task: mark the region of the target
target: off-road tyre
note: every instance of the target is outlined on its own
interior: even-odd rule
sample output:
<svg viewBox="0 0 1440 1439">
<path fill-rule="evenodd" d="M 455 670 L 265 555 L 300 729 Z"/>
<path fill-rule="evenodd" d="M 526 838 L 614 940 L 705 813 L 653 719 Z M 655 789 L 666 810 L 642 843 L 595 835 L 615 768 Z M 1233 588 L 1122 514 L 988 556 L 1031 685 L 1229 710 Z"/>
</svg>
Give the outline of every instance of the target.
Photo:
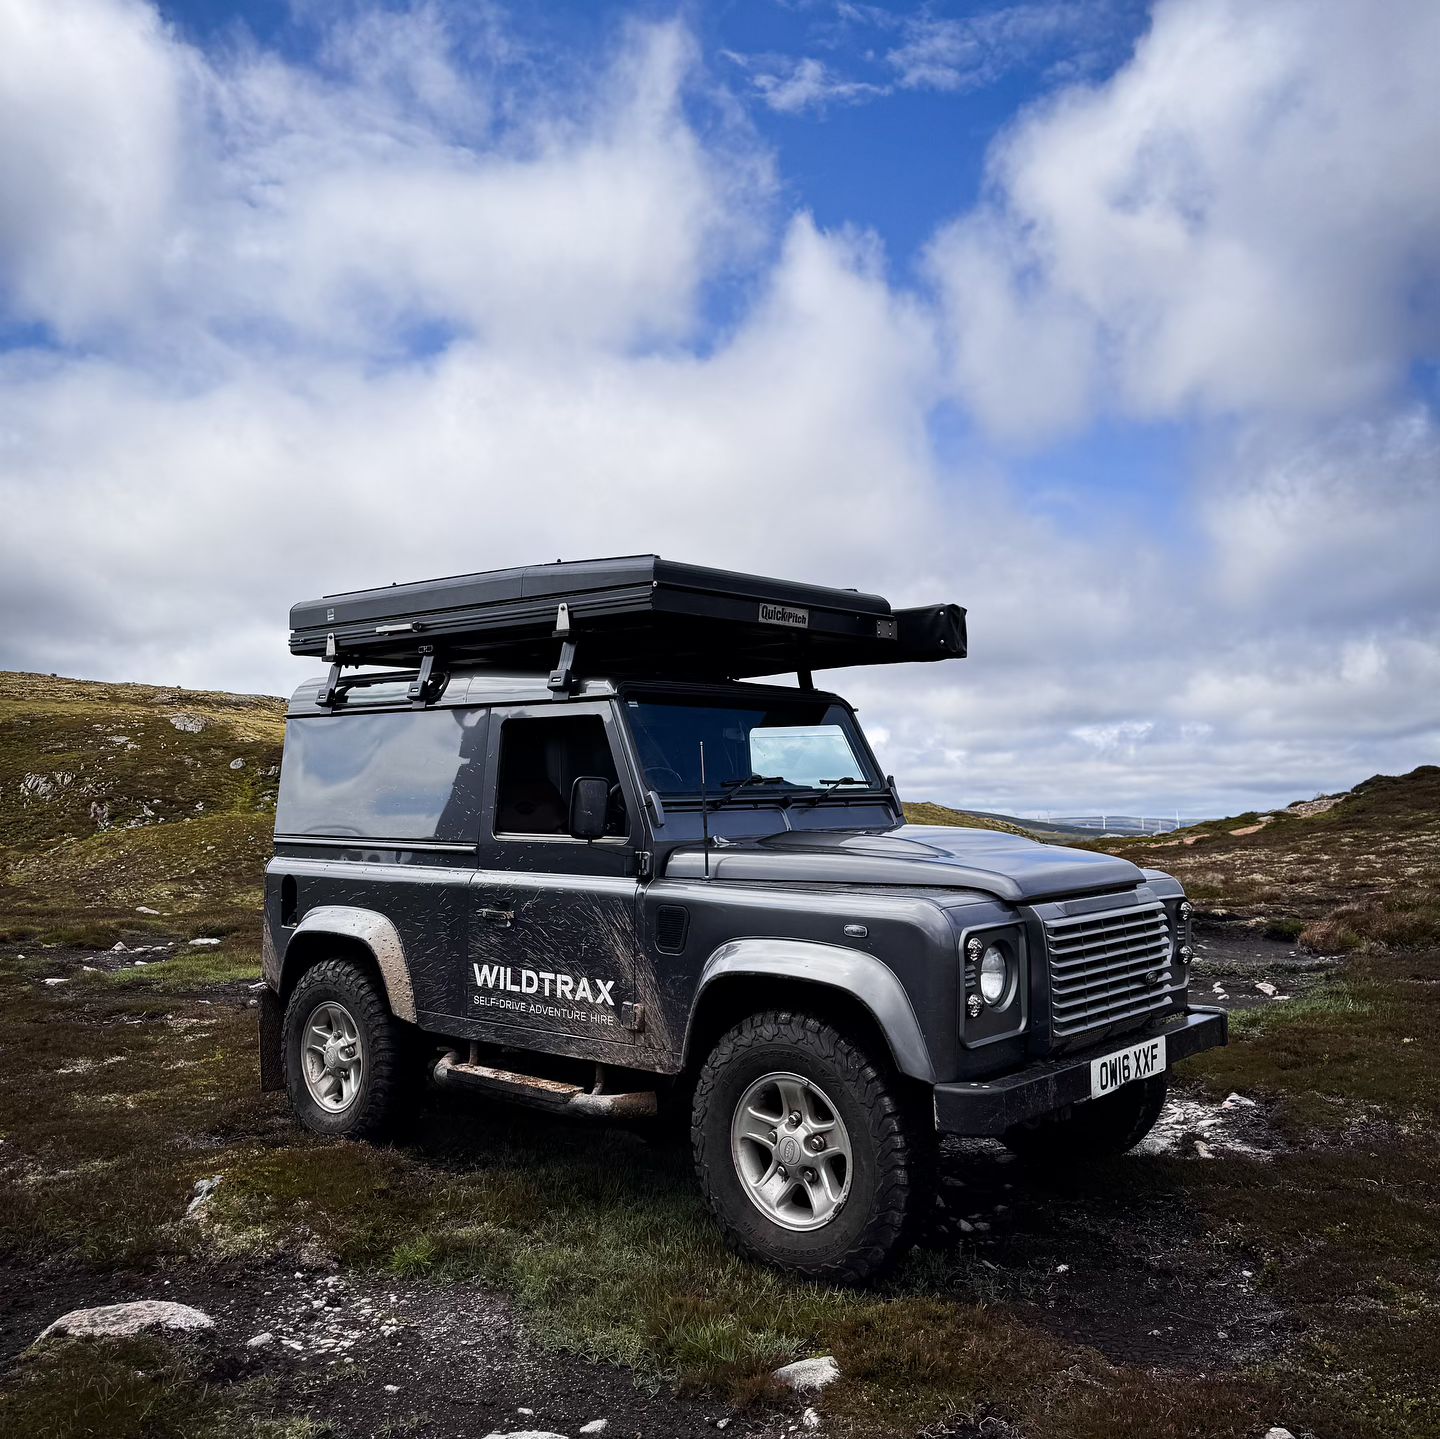
<svg viewBox="0 0 1440 1439">
<path fill-rule="evenodd" d="M 1013 1126 L 1001 1137 L 1008 1148 L 1027 1162 L 1039 1165 L 1074 1164 L 1115 1157 L 1130 1150 L 1150 1132 L 1166 1103 L 1169 1077 L 1163 1074 L 1129 1084 L 1110 1095 L 1078 1105 L 1064 1118 L 1045 1118 L 1033 1123 Z"/>
<path fill-rule="evenodd" d="M 377 983 L 362 966 L 349 959 L 337 958 L 319 961 L 300 977 L 286 1004 L 282 1036 L 286 1088 L 293 1111 L 301 1124 L 316 1134 L 364 1140 L 384 1139 L 393 1133 L 403 1110 L 413 1101 L 419 1074 L 413 1032 L 393 1016 Z M 353 1018 L 362 1043 L 363 1069 L 354 1099 L 340 1112 L 328 1111 L 314 1098 L 304 1077 L 301 1053 L 306 1024 L 325 1003 L 339 1004 Z"/>
<path fill-rule="evenodd" d="M 697 1076 L 691 1115 L 691 1140 L 696 1172 L 702 1192 L 730 1247 L 745 1257 L 797 1275 L 836 1284 L 859 1284 L 876 1277 L 895 1261 L 912 1240 L 926 1201 L 931 1143 L 920 1106 L 883 1056 L 875 1056 L 840 1029 L 815 1017 L 790 1011 L 770 1011 L 747 1017 L 719 1039 Z M 749 1198 L 732 1156 L 731 1126 L 737 1105 L 752 1084 L 766 1074 L 783 1071 L 798 1075 L 821 1087 L 848 1133 L 853 1158 L 848 1195 L 825 1227 L 797 1233 L 771 1220 Z"/>
</svg>

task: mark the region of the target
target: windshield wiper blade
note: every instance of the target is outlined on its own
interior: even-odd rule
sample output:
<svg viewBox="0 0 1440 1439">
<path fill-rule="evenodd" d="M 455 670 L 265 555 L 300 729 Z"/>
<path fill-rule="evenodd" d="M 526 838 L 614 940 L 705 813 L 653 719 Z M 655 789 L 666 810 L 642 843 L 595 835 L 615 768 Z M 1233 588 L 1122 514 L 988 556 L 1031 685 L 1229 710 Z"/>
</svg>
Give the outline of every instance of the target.
<svg viewBox="0 0 1440 1439">
<path fill-rule="evenodd" d="M 797 809 L 802 809 L 813 805 L 832 794 L 840 787 L 848 785 L 857 785 L 869 788 L 869 781 L 847 776 L 836 779 L 819 781 L 822 788 L 819 792 L 797 801 L 793 807 Z"/>
<path fill-rule="evenodd" d="M 748 787 L 759 785 L 774 785 L 784 783 L 784 776 L 765 776 L 755 773 L 748 776 L 727 782 L 721 795 L 715 802 L 716 806 L 724 805 L 733 799 Z"/>
</svg>

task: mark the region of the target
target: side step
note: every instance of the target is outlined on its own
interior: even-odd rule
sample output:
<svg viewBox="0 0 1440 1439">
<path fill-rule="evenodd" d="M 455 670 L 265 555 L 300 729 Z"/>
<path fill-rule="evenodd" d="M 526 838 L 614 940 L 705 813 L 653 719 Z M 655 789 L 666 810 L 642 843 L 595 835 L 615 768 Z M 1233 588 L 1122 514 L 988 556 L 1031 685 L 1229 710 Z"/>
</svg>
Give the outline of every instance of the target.
<svg viewBox="0 0 1440 1439">
<path fill-rule="evenodd" d="M 624 1119 L 650 1117 L 657 1113 L 657 1096 L 654 1090 L 623 1093 L 603 1093 L 585 1090 L 582 1086 L 463 1061 L 453 1049 L 440 1059 L 433 1070 L 437 1084 L 476 1090 L 554 1112 L 597 1118 Z"/>
</svg>

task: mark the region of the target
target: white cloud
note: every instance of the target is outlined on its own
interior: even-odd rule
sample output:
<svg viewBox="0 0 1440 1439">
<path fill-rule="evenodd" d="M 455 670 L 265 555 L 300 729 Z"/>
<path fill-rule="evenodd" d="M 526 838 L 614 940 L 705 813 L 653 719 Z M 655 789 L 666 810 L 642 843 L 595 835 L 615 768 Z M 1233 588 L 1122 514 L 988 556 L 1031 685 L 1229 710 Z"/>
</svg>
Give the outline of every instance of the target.
<svg viewBox="0 0 1440 1439">
<path fill-rule="evenodd" d="M 1440 8 L 1424 0 L 1369 7 L 1338 0 L 1163 0 L 1129 64 L 1104 85 L 1069 88 L 1019 121 L 990 157 L 991 199 L 938 236 L 930 261 L 953 334 L 955 388 L 996 432 L 1033 440 L 1109 409 L 1146 417 L 1276 410 L 1321 415 L 1373 399 L 1404 378 L 1412 358 L 1440 345 L 1440 191 L 1433 158 L 1440 149 L 1440 98 L 1430 61 L 1440 50 Z"/>
<path fill-rule="evenodd" d="M 1205 0 L 1165 5 L 1135 60 L 1104 87 L 1073 90 L 1019 123 L 994 155 L 994 196 L 939 237 L 931 258 L 942 304 L 895 283 L 874 238 L 775 215 L 771 156 L 720 98 L 683 26 L 632 27 L 602 63 L 553 74 L 467 7 L 374 15 L 331 31 L 316 67 L 248 47 L 202 54 L 130 0 L 0 0 L 0 180 L 0 301 L 6 319 L 45 324 L 71 344 L 0 353 L 0 577 L 6 663 L 47 670 L 226 687 L 287 688 L 301 669 L 284 655 L 286 606 L 319 591 L 549 557 L 642 550 L 880 590 L 902 604 L 951 597 L 971 606 L 972 658 L 963 664 L 833 678 L 856 697 L 907 793 L 995 808 L 1219 809 L 1286 799 L 1440 756 L 1440 598 L 1430 559 L 1440 447 L 1432 414 L 1418 402 L 1374 398 L 1430 344 L 1423 288 L 1431 212 L 1418 157 L 1434 138 L 1409 59 L 1380 72 L 1402 5 L 1363 33 L 1336 20 L 1346 51 L 1331 55 L 1284 0 L 1252 15 Z M 1064 523 L 1037 510 L 1008 481 L 1004 454 L 943 462 L 932 429 L 947 388 L 999 432 L 1027 437 L 1114 409 L 1162 415 L 1243 412 L 1202 428 L 1183 544 L 1116 498 L 1087 494 Z M 738 276 L 723 330 L 703 318 L 716 281 Z M 1291 133 L 1329 114 L 1323 148 Z"/>
<path fill-rule="evenodd" d="M 820 59 L 813 57 L 744 56 L 728 51 L 726 57 L 751 73 L 753 88 L 769 108 L 783 114 L 797 114 L 807 111 L 822 111 L 832 104 L 855 103 L 885 95 L 888 88 L 873 83 L 848 79 L 838 75 Z"/>
</svg>

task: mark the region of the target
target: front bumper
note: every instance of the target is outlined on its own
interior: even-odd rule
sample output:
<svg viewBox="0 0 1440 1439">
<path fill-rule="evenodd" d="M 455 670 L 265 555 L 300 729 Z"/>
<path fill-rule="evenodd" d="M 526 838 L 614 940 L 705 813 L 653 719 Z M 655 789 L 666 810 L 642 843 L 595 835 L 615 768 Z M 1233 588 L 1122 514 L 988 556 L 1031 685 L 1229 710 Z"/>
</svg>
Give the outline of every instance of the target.
<svg viewBox="0 0 1440 1439">
<path fill-rule="evenodd" d="M 1113 1037 L 1089 1050 L 1065 1055 L 1062 1059 L 1038 1062 L 1018 1072 L 985 1081 L 938 1084 L 934 1088 L 934 1110 L 937 1132 L 960 1136 L 994 1136 L 1023 1121 L 1050 1114 L 1066 1106 L 1090 1099 L 1090 1061 L 1157 1035 L 1165 1036 L 1167 1070 L 1180 1059 L 1227 1043 L 1227 1020 L 1224 1011 L 1195 1007 L 1154 1029 Z"/>
</svg>

